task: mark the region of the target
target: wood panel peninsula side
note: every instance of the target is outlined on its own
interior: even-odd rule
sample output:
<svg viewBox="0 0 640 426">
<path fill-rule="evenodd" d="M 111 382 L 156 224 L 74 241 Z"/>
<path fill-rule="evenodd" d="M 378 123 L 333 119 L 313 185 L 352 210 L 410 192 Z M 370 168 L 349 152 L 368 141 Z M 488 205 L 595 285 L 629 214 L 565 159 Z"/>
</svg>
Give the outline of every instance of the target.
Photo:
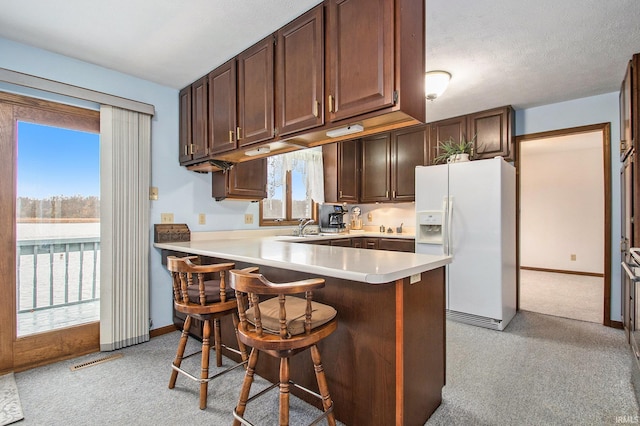
<svg viewBox="0 0 640 426">
<path fill-rule="evenodd" d="M 276 237 L 245 239 L 232 239 L 155 244 L 162 252 L 163 262 L 167 255 L 197 254 L 207 262 L 235 261 L 237 267 L 259 266 L 262 273 L 274 282 L 284 282 L 320 276 L 326 280 L 326 287 L 314 293 L 314 300 L 334 306 L 338 313 L 338 330 L 319 344 L 337 419 L 347 425 L 423 425 L 441 403 L 441 392 L 445 382 L 445 266 L 451 261 L 450 257 L 310 244 L 298 244 Z M 300 354 L 293 357 L 291 363 L 291 379 L 313 389 L 315 380 L 310 360 Z M 268 357 L 261 357 L 256 373 L 275 383 L 278 378 L 278 362 Z M 234 341 L 231 322 L 227 321 L 223 326 L 223 339 L 233 347 Z M 294 390 L 296 395 L 315 405 L 315 400 Z"/>
</svg>

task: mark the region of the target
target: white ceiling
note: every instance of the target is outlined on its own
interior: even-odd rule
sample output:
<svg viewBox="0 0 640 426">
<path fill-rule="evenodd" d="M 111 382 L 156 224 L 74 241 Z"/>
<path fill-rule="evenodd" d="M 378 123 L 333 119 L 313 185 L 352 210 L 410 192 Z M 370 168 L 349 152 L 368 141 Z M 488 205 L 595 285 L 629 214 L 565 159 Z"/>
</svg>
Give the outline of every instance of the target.
<svg viewBox="0 0 640 426">
<path fill-rule="evenodd" d="M 427 103 L 428 122 L 509 104 L 518 109 L 611 92 L 618 91 L 629 58 L 640 50 L 640 2 L 632 0 L 427 0 L 427 70 L 445 69 L 453 76 L 448 90 L 436 101 Z M 139 77 L 177 89 L 182 88 L 320 2 L 316 0 L 113 0 L 102 2 L 79 0 L 0 0 L 0 36 Z"/>
</svg>

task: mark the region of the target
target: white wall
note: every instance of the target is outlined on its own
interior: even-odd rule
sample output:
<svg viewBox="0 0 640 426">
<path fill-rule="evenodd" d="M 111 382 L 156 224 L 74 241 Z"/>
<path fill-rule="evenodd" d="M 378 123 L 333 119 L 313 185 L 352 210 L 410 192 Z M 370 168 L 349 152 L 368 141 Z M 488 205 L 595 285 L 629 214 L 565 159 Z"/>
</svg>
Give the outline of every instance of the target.
<svg viewBox="0 0 640 426">
<path fill-rule="evenodd" d="M 620 165 L 617 147 L 620 139 L 619 122 L 618 92 L 601 95 L 516 111 L 516 135 L 522 135 L 601 123 L 611 123 L 611 203 L 612 207 L 611 216 L 611 251 L 612 255 L 611 264 L 611 320 L 621 321 L 621 295 L 620 254 L 618 246 L 620 238 L 620 193 L 619 181 Z"/>
<path fill-rule="evenodd" d="M 156 113 L 152 120 L 152 169 L 151 185 L 159 188 L 159 200 L 150 202 L 151 223 L 160 223 L 160 212 L 172 212 L 176 223 L 187 223 L 191 231 L 196 231 L 257 228 L 257 220 L 251 225 L 244 225 L 244 212 L 253 213 L 256 219 L 258 214 L 258 203 L 230 201 L 217 202 L 211 198 L 211 174 L 200 174 L 188 171 L 178 164 L 178 90 L 43 50 L 0 38 L 0 67 L 151 104 L 155 106 Z M 152 247 L 150 254 L 150 313 L 154 328 L 171 325 L 172 296 L 169 275 L 161 264 L 159 251 Z M 31 96 L 39 96 L 34 91 L 16 86 L 1 85 L 0 90 L 7 90 Z M 198 225 L 198 213 L 206 213 L 207 225 Z M 42 94 L 45 99 L 60 101 L 60 96 Z M 71 103 L 91 108 L 90 102 L 70 102 Z M 153 243 L 153 227 L 149 234 Z"/>
<path fill-rule="evenodd" d="M 604 273 L 604 204 L 602 132 L 597 131 L 589 133 L 527 141 L 520 145 L 520 266 L 580 272 Z M 573 254 L 576 260 L 570 259 Z"/>
</svg>

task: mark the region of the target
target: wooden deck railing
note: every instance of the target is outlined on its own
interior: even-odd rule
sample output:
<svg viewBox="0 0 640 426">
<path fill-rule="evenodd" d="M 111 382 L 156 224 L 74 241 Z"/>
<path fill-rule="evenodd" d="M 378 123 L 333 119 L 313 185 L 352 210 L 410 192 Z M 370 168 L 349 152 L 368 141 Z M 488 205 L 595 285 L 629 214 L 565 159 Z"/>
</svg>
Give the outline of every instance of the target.
<svg viewBox="0 0 640 426">
<path fill-rule="evenodd" d="M 61 238 L 53 239 L 21 240 L 17 241 L 17 287 L 19 306 L 18 313 L 45 309 L 94 301 L 99 299 L 99 261 L 100 241 L 99 237 Z"/>
</svg>

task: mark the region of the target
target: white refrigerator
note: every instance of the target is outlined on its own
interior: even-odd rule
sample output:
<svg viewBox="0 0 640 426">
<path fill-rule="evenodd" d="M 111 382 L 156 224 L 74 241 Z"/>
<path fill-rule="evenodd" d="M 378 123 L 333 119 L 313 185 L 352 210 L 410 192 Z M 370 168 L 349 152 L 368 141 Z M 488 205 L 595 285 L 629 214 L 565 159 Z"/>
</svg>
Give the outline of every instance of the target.
<svg viewBox="0 0 640 426">
<path fill-rule="evenodd" d="M 415 253 L 452 255 L 452 263 L 446 266 L 446 306 L 448 318 L 470 324 L 503 331 L 516 313 L 516 219 L 515 168 L 500 157 L 490 159 L 431 166 L 418 166 L 415 173 L 416 185 L 416 226 Z"/>
</svg>

